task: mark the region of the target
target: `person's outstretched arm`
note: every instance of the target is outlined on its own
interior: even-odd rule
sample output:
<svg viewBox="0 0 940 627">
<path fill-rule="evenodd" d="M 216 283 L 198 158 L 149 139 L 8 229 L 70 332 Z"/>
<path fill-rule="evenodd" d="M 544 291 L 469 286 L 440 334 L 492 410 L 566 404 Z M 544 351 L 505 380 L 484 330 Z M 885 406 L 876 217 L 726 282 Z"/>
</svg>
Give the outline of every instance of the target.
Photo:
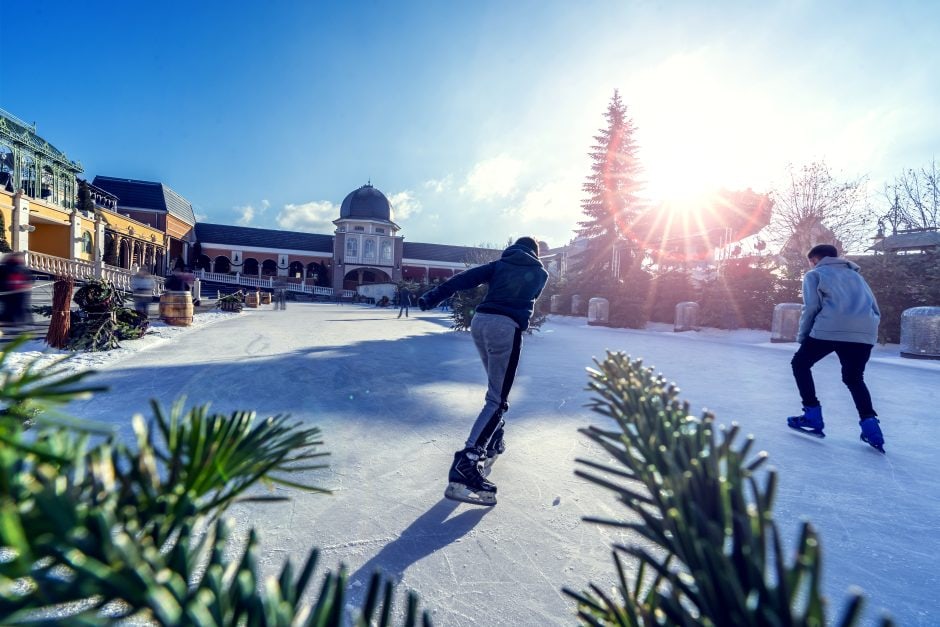
<svg viewBox="0 0 940 627">
<path fill-rule="evenodd" d="M 489 280 L 492 275 L 493 267 L 496 262 L 492 262 L 465 271 L 451 278 L 442 284 L 426 293 L 418 299 L 419 308 L 423 311 L 430 309 L 446 298 L 452 296 L 455 292 L 476 287 Z"/>
</svg>

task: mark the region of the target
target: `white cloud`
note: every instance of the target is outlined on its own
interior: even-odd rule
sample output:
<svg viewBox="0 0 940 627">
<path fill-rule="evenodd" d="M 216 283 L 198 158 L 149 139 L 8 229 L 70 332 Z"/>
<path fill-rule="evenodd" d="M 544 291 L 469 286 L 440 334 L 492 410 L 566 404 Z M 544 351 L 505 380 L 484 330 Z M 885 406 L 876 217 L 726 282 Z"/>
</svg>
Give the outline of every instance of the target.
<svg viewBox="0 0 940 627">
<path fill-rule="evenodd" d="M 546 183 L 534 186 L 526 192 L 518 204 L 510 207 L 507 211 L 510 215 L 518 216 L 525 223 L 544 221 L 567 221 L 573 224 L 582 217 L 580 204 L 583 196 L 580 187 L 582 177 L 574 173 L 568 173 L 557 177 Z"/>
<path fill-rule="evenodd" d="M 430 179 L 423 184 L 424 188 L 436 193 L 441 193 L 450 189 L 453 184 L 453 176 L 449 174 L 440 179 Z"/>
<path fill-rule="evenodd" d="M 239 215 L 235 223 L 241 226 L 249 226 L 254 222 L 255 218 L 264 215 L 270 206 L 270 202 L 264 198 L 260 204 L 260 208 L 256 208 L 253 204 L 249 204 L 241 206 L 237 206 L 232 209 Z"/>
<path fill-rule="evenodd" d="M 289 203 L 285 205 L 278 215 L 276 221 L 279 228 L 296 231 L 320 233 L 331 233 L 334 229 L 332 221 L 340 216 L 340 207 L 329 201 L 312 201 L 307 203 L 295 204 Z"/>
<path fill-rule="evenodd" d="M 514 193 L 523 167 L 523 163 L 506 155 L 502 155 L 479 162 L 473 167 L 468 175 L 465 184 L 459 189 L 460 193 L 469 195 L 476 200 L 491 200 L 508 197 Z"/>
<path fill-rule="evenodd" d="M 421 202 L 415 196 L 410 189 L 390 195 L 388 198 L 392 206 L 393 212 L 393 219 L 398 220 L 404 220 L 420 212 L 422 208 Z"/>
<path fill-rule="evenodd" d="M 239 215 L 235 223 L 242 226 L 249 226 L 254 219 L 257 212 L 253 205 L 248 205 L 233 208 Z"/>
</svg>

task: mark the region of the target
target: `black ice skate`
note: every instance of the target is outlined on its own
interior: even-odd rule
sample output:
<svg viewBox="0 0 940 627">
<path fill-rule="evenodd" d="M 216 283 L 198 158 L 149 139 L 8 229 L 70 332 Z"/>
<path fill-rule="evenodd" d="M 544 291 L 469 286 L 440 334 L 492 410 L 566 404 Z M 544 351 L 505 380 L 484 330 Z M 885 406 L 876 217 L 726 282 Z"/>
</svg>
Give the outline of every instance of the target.
<svg viewBox="0 0 940 627">
<path fill-rule="evenodd" d="M 482 447 L 463 449 L 455 453 L 454 461 L 449 472 L 449 483 L 445 491 L 445 497 L 449 499 L 474 504 L 492 506 L 496 504 L 496 486 L 485 479 L 482 471 L 486 453 Z"/>
<path fill-rule="evenodd" d="M 826 437 L 823 431 L 824 423 L 820 406 L 803 407 L 803 415 L 797 416 L 792 416 L 787 418 L 787 425 L 791 428 L 811 436 L 821 438 Z"/>
<path fill-rule="evenodd" d="M 486 457 L 484 461 L 482 473 L 484 477 L 488 477 L 497 458 L 506 451 L 506 446 L 504 436 L 504 430 L 502 424 L 494 433 L 486 447 Z"/>
</svg>

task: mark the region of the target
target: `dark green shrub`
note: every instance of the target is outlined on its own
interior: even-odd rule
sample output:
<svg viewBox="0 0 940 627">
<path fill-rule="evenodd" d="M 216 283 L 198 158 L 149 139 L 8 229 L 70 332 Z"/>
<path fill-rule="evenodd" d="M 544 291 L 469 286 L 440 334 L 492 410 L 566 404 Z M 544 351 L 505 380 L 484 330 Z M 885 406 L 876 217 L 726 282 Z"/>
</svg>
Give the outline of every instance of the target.
<svg viewBox="0 0 940 627">
<path fill-rule="evenodd" d="M 775 305 L 782 302 L 783 284 L 775 273 L 769 268 L 751 259 L 736 259 L 724 262 L 719 277 L 702 285 L 699 297 L 701 324 L 705 326 L 728 329 L 736 329 L 742 327 L 758 329 L 770 329 Z"/>
<path fill-rule="evenodd" d="M 698 296 L 692 283 L 688 272 L 681 270 L 670 270 L 652 277 L 650 282 L 649 319 L 656 322 L 674 323 L 675 319 L 675 307 L 679 302 L 695 301 Z"/>
<path fill-rule="evenodd" d="M 863 257 L 852 257 L 852 261 L 858 263 L 877 300 L 881 313 L 881 322 L 879 328 L 879 341 L 883 343 L 896 343 L 900 341 L 900 325 L 903 311 L 909 308 L 921 306 L 940 306 L 940 254 L 924 254 L 902 255 L 889 253 L 882 255 Z"/>
</svg>

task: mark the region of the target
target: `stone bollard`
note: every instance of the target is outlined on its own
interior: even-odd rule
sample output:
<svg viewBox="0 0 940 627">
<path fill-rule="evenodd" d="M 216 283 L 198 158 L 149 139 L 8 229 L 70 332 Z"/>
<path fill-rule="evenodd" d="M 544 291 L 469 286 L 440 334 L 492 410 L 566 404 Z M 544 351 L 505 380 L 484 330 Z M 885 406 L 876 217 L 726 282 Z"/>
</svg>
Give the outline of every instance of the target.
<svg viewBox="0 0 940 627">
<path fill-rule="evenodd" d="M 607 299 L 598 297 L 589 299 L 588 308 L 587 324 L 595 326 L 609 326 L 609 303 Z"/>
<path fill-rule="evenodd" d="M 675 317 L 674 332 L 681 332 L 693 330 L 697 332 L 700 328 L 698 324 L 699 305 L 695 302 L 687 301 L 678 303 L 675 308 Z"/>
<path fill-rule="evenodd" d="M 773 312 L 771 342 L 778 343 L 795 342 L 799 331 L 799 323 L 803 306 L 799 303 L 782 303 L 776 305 Z"/>
<path fill-rule="evenodd" d="M 555 314 L 562 313 L 563 305 L 563 296 L 559 294 L 551 295 L 550 304 L 550 313 Z"/>
<path fill-rule="evenodd" d="M 927 306 L 906 309 L 901 315 L 900 354 L 904 358 L 940 360 L 940 307 Z"/>
<path fill-rule="evenodd" d="M 571 303 L 571 311 L 572 315 L 581 315 L 583 311 L 583 306 L 582 297 L 579 295 L 573 295 Z"/>
</svg>

